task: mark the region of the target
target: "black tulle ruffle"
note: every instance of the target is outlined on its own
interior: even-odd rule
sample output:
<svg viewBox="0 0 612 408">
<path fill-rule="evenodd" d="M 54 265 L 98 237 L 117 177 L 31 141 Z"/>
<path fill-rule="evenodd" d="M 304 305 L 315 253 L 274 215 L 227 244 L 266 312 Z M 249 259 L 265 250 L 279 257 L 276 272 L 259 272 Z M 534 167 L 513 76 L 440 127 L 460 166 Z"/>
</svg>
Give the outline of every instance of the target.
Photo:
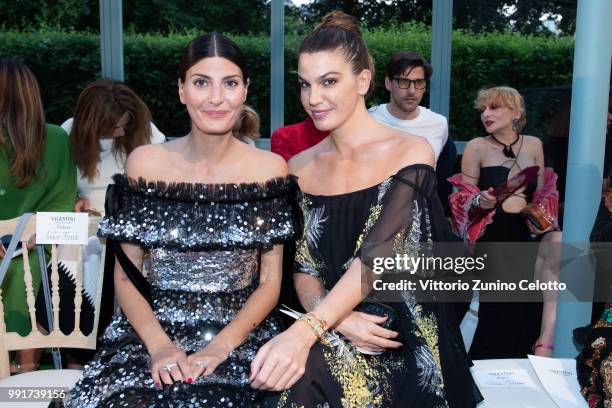
<svg viewBox="0 0 612 408">
<path fill-rule="evenodd" d="M 105 206 L 106 214 L 99 227 L 98 235 L 118 241 L 137 243 L 146 247 L 162 247 L 181 250 L 217 250 L 237 248 L 247 249 L 254 248 L 264 249 L 293 239 L 300 230 L 300 214 L 296 204 L 300 194 L 295 177 L 269 179 L 264 183 L 221 184 L 169 183 L 158 181 L 147 181 L 141 178 L 137 180 L 119 174 L 112 177 L 115 183 L 108 187 Z"/>
</svg>

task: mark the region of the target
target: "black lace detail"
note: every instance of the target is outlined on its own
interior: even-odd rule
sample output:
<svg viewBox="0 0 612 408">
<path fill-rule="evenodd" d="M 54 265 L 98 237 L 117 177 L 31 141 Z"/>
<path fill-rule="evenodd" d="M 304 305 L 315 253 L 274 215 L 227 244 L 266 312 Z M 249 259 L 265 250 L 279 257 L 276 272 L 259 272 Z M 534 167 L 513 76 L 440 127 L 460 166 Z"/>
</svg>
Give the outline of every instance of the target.
<svg viewBox="0 0 612 408">
<path fill-rule="evenodd" d="M 123 175 L 114 175 L 115 184 L 109 185 L 106 198 L 106 215 L 99 226 L 98 235 L 120 241 L 137 243 L 148 248 L 162 246 L 169 249 L 188 250 L 217 250 L 237 248 L 268 248 L 275 244 L 294 239 L 299 217 L 296 200 L 300 196 L 296 180 L 293 176 L 271 179 L 264 183 L 220 184 L 202 184 L 153 182 L 142 179 L 136 180 Z"/>
</svg>

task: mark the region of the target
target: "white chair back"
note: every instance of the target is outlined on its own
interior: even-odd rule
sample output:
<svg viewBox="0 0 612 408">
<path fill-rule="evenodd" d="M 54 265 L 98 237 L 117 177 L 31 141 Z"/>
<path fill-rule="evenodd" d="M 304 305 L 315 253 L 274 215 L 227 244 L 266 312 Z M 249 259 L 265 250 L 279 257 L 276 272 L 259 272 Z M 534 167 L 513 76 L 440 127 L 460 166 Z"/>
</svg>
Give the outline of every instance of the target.
<svg viewBox="0 0 612 408">
<path fill-rule="evenodd" d="M 32 330 L 28 335 L 24 337 L 15 332 L 7 332 L 4 320 L 4 309 L 2 301 L 2 291 L 0 287 L 0 379 L 10 376 L 9 367 L 9 351 L 33 348 L 74 348 L 95 349 L 101 299 L 105 252 L 103 248 L 97 275 L 94 279 L 97 283 L 94 300 L 94 318 L 93 329 L 89 335 L 84 335 L 80 328 L 84 268 L 83 253 L 85 246 L 78 246 L 78 258 L 75 276 L 74 320 L 75 324 L 74 330 L 69 334 L 64 334 L 60 329 L 60 304 L 58 258 L 58 244 L 51 244 L 51 298 L 53 318 L 53 326 L 48 334 L 41 333 L 36 322 L 35 295 L 33 291 L 31 268 L 28 255 L 27 242 L 36 232 L 36 217 L 34 214 L 28 221 L 22 234 L 18 239 L 22 244 L 23 256 L 23 277 L 26 289 L 25 293 Z M 0 221 L 0 236 L 15 233 L 20 217 L 10 220 Z M 89 216 L 89 236 L 96 235 L 98 225 L 101 218 Z M 42 269 L 41 274 L 47 273 L 46 269 Z"/>
</svg>

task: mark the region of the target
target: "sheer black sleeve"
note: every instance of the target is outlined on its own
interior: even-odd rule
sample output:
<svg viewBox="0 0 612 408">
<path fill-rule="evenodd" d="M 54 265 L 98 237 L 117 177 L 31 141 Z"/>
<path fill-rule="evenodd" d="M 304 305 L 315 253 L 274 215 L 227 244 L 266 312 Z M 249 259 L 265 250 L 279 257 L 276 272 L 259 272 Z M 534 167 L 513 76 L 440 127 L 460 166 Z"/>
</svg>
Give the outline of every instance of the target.
<svg viewBox="0 0 612 408">
<path fill-rule="evenodd" d="M 373 257 L 380 257 L 393 258 L 399 255 L 418 256 L 430 250 L 434 241 L 453 242 L 459 240 L 452 233 L 436 192 L 436 179 L 434 170 L 430 166 L 422 165 L 408 167 L 399 171 L 380 192 L 378 204 L 371 213 L 366 225 L 358 251 L 361 261 L 371 268 L 373 264 Z"/>
</svg>

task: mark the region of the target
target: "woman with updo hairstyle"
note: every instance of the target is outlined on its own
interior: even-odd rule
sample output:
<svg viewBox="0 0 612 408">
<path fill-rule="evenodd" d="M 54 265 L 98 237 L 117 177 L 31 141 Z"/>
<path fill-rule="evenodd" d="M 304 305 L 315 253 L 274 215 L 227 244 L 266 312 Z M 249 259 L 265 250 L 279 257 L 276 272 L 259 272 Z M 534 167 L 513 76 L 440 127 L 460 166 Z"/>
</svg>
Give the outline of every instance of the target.
<svg viewBox="0 0 612 408">
<path fill-rule="evenodd" d="M 281 331 L 273 310 L 279 298 L 283 243 L 294 237 L 292 198 L 295 194 L 295 184 L 287 175 L 287 165 L 281 157 L 243 143 L 238 137 L 258 134 L 251 113 L 245 112 L 249 78 L 244 55 L 236 44 L 222 34 L 210 33 L 193 39 L 184 50 L 177 75 L 178 94 L 191 119 L 191 131 L 186 136 L 161 144 L 144 145 L 135 149 L 127 159 L 124 174 L 115 175 L 106 202 L 107 211 L 98 231 L 116 251 L 115 291 L 121 311 L 117 313 L 101 338 L 100 348 L 64 401 L 67 407 L 122 406 L 145 407 L 257 407 L 266 393 L 249 387 L 249 365 L 260 346 Z M 146 278 L 141 273 L 145 250 L 150 254 L 151 271 Z"/>
<path fill-rule="evenodd" d="M 291 407 L 473 407 L 482 400 L 469 371 L 469 363 L 457 325 L 445 303 L 420 303 L 407 291 L 404 299 L 400 291 L 394 302 L 363 301 L 366 295 L 374 296 L 369 280 L 373 269 L 372 257 L 391 258 L 421 255 L 421 245 L 430 246 L 434 240 L 450 240 L 450 229 L 437 196 L 433 149 L 424 138 L 406 134 L 379 124 L 368 113 L 364 99 L 374 83 L 372 60 L 355 18 L 337 10 L 329 14 L 301 43 L 298 53 L 298 77 L 303 107 L 319 130 L 331 132 L 319 144 L 289 159 L 289 171 L 296 176 L 303 194 L 300 204 L 304 217 L 304 233 L 297 243 L 294 271 L 294 283 L 301 305 L 307 312 L 285 331 L 263 346 L 252 363 L 251 385 L 257 389 L 283 391 L 266 401 L 266 406 Z"/>
</svg>

